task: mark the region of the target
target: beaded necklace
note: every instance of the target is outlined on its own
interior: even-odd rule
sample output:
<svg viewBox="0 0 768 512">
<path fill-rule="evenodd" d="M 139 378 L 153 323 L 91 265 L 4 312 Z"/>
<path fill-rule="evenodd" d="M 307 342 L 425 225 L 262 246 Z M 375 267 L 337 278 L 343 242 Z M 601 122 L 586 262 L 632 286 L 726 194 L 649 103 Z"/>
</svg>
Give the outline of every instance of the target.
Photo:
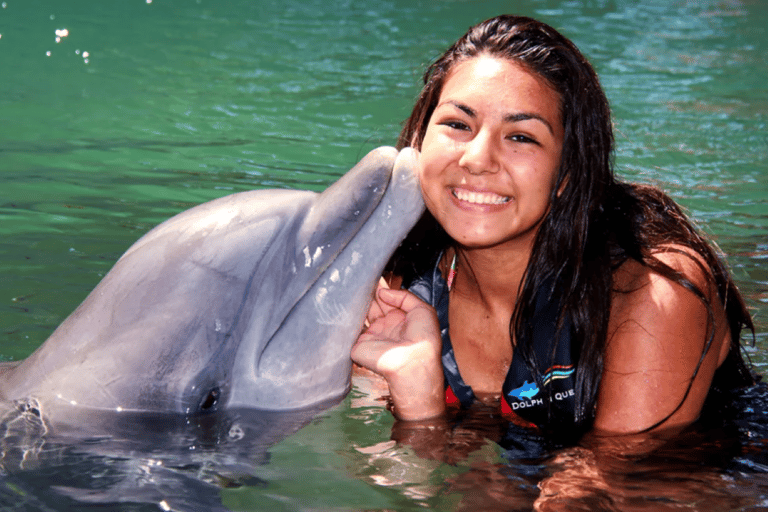
<svg viewBox="0 0 768 512">
<path fill-rule="evenodd" d="M 448 275 L 446 281 L 448 290 L 450 291 L 457 271 L 457 259 L 456 254 L 454 254 Z"/>
</svg>

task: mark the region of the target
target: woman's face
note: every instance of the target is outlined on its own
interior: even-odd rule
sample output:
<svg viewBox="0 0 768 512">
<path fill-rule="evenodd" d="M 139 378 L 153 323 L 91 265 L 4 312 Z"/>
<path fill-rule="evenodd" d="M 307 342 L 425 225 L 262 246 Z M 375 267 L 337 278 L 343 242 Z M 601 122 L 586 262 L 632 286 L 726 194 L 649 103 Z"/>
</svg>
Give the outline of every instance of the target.
<svg viewBox="0 0 768 512">
<path fill-rule="evenodd" d="M 559 95 L 542 79 L 510 60 L 482 55 L 456 65 L 445 81 L 438 103 L 430 119 L 422 142 L 420 164 L 420 181 L 425 202 L 430 211 L 451 237 L 462 245 L 475 248 L 496 246 L 500 244 L 519 244 L 529 251 L 537 229 L 550 206 L 550 195 L 556 179 L 561 157 L 563 134 Z"/>
</svg>

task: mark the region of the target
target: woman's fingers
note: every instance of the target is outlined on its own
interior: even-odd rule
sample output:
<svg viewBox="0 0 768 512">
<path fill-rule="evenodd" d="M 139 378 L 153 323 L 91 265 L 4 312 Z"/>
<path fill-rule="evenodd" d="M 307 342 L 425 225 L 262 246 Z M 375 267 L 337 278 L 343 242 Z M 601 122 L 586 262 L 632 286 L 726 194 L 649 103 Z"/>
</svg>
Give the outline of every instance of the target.
<svg viewBox="0 0 768 512">
<path fill-rule="evenodd" d="M 366 316 L 365 325 L 367 327 L 377 319 L 385 315 L 392 307 L 382 302 L 378 297 L 378 291 L 382 289 L 389 289 L 389 285 L 385 279 L 381 277 L 378 282 L 377 289 L 374 293 L 374 297 L 370 305 L 369 310 Z"/>
<path fill-rule="evenodd" d="M 386 288 L 378 288 L 377 295 L 378 302 L 382 305 L 382 309 L 389 308 L 389 309 L 396 308 L 408 313 L 419 307 L 430 308 L 428 305 L 412 293 L 406 290 L 397 290 Z"/>
<path fill-rule="evenodd" d="M 399 296 L 397 302 L 412 309 L 408 312 L 394 307 L 385 315 L 374 320 L 371 324 L 359 337 L 352 349 L 352 358 L 356 363 L 385 376 L 389 372 L 397 372 L 399 367 L 406 366 L 413 362 L 410 356 L 418 355 L 419 358 L 432 353 L 438 354 L 441 341 L 436 315 L 433 309 L 414 297 Z"/>
</svg>

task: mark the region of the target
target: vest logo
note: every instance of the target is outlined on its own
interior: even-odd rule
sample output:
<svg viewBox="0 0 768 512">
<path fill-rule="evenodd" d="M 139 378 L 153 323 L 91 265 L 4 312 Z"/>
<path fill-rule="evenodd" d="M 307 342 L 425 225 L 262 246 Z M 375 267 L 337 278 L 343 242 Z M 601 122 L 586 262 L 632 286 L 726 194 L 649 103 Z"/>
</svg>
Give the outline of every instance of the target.
<svg viewBox="0 0 768 512">
<path fill-rule="evenodd" d="M 524 384 L 517 388 L 510 391 L 509 394 L 520 400 L 530 399 L 534 397 L 538 394 L 540 390 L 535 383 L 531 383 L 526 380 Z"/>
<path fill-rule="evenodd" d="M 555 380 L 565 379 L 569 377 L 573 374 L 575 370 L 573 365 L 555 365 L 548 370 L 543 376 L 543 385 L 546 385 Z"/>
<path fill-rule="evenodd" d="M 543 385 L 547 385 L 556 380 L 569 378 L 575 371 L 573 365 L 557 365 L 550 368 L 543 376 Z M 516 398 L 519 400 L 530 400 L 540 393 L 540 388 L 533 382 L 526 380 L 523 385 L 510 391 L 508 395 Z M 566 393 L 557 393 L 564 396 L 556 398 L 560 400 L 566 397 Z"/>
</svg>

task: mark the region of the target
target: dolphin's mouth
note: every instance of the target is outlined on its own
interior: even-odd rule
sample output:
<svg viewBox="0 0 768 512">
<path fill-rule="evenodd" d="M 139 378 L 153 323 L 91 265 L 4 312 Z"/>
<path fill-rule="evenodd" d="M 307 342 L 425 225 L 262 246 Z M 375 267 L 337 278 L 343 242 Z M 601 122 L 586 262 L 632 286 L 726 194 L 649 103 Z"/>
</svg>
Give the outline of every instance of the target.
<svg viewBox="0 0 768 512">
<path fill-rule="evenodd" d="M 285 327 L 285 319 L 291 316 L 295 307 L 324 276 L 326 272 L 350 243 L 363 229 L 365 225 L 380 205 L 389 189 L 398 152 L 393 148 L 378 148 L 367 155 L 355 166 L 324 191 L 318 194 L 306 216 L 297 226 L 294 247 L 287 246 L 288 257 L 293 257 L 291 282 L 279 291 L 285 300 L 281 322 L 268 331 L 269 336 L 256 356 L 256 375 L 262 374 L 261 362 L 263 355 L 273 342 L 274 335 Z M 334 280 L 341 280 L 341 272 L 337 269 L 326 276 Z M 286 254 L 276 254 L 275 259 L 284 259 Z"/>
<path fill-rule="evenodd" d="M 267 328 L 258 329 L 263 345 L 251 348 L 249 381 L 239 378 L 234 382 L 231 403 L 268 409 L 295 409 L 342 397 L 350 388 L 350 350 L 361 329 L 375 285 L 391 255 L 422 214 L 424 206 L 415 172 L 416 152 L 410 149 L 399 153 L 393 148 L 379 148 L 368 155 L 355 167 L 318 196 L 298 228 L 291 266 L 297 269 L 289 282 L 279 290 L 281 304 Z M 247 351 L 239 350 L 237 365 L 247 357 Z"/>
</svg>

